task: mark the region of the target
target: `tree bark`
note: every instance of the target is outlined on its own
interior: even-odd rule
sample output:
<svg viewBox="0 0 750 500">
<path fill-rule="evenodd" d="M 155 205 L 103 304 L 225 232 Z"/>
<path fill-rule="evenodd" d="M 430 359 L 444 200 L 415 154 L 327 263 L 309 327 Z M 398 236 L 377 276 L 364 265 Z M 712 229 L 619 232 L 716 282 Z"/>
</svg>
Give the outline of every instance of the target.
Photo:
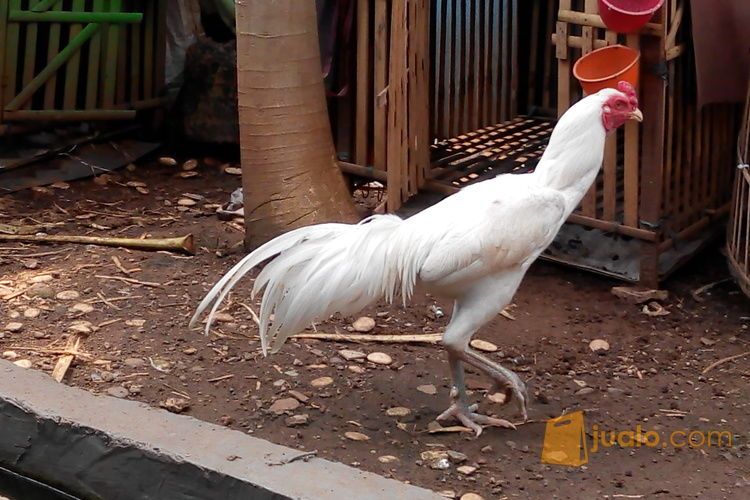
<svg viewBox="0 0 750 500">
<path fill-rule="evenodd" d="M 319 50 L 315 2 L 294 0 L 238 0 L 236 4 L 238 95 L 240 134 L 246 231 L 245 244 L 250 249 L 294 228 L 325 222 L 356 222 L 359 218 L 336 160 L 324 91 Z"/>
</svg>

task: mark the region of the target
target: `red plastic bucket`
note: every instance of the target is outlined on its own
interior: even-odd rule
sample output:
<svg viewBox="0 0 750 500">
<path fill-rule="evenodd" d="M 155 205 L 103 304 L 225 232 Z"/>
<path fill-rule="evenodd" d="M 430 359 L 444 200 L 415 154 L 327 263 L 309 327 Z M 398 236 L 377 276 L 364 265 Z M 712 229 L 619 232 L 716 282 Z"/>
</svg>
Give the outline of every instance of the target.
<svg viewBox="0 0 750 500">
<path fill-rule="evenodd" d="M 599 9 L 600 15 L 604 23 L 609 29 L 621 33 L 631 33 L 636 31 L 646 24 L 652 17 L 656 11 L 662 7 L 664 0 L 598 0 Z"/>
<path fill-rule="evenodd" d="M 578 79 L 587 95 L 595 93 L 604 88 L 616 88 L 619 81 L 627 81 L 636 89 L 638 85 L 640 53 L 632 48 L 620 45 L 612 45 L 592 51 L 581 58 L 574 64 L 573 74 Z"/>
</svg>

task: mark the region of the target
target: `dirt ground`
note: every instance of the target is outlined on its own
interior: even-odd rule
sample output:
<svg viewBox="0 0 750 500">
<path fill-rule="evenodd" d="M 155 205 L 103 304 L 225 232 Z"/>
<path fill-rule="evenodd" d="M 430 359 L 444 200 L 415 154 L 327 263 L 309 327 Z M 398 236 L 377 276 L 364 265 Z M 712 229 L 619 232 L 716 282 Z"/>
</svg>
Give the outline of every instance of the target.
<svg viewBox="0 0 750 500">
<path fill-rule="evenodd" d="M 301 450 L 317 450 L 317 455 L 458 497 L 470 491 L 491 498 L 750 498 L 750 356 L 726 362 L 703 376 L 701 372 L 716 360 L 750 351 L 750 304 L 731 282 L 723 282 L 694 299 L 693 289 L 729 277 L 718 249 L 707 252 L 664 285 L 671 297 L 662 303 L 669 315 L 652 317 L 611 294 L 612 280 L 544 263 L 536 263 L 518 294 L 512 320 L 500 316 L 476 336 L 499 347 L 490 357 L 521 373 L 532 394 L 531 421 L 515 430 L 489 428 L 477 439 L 467 432 L 427 433 L 428 425 L 448 404 L 449 377 L 444 352 L 436 345 L 355 344 L 313 340 L 290 340 L 280 354 L 263 359 L 248 310 L 250 281 L 234 295 L 215 333 L 208 337 L 187 328 L 188 318 L 208 288 L 241 257 L 242 225 L 218 220 L 214 211 L 239 184 L 239 177 L 222 173 L 219 166 L 200 164 L 193 178 L 179 178 L 180 168 L 149 164 L 95 183 L 93 179 L 0 197 L 0 224 L 54 224 L 49 233 L 165 237 L 194 233 L 199 249 L 195 257 L 88 246 L 38 246 L 0 242 L 0 348 L 6 359 L 31 362 L 33 368 L 50 373 L 70 336 L 81 333 L 80 351 L 64 382 L 94 391 L 159 405 Z M 732 431 L 733 446 L 691 448 L 614 446 L 589 453 L 588 464 L 576 468 L 540 462 L 546 419 L 584 409 L 589 442 L 597 425 L 603 430 L 653 429 L 663 436 L 674 430 Z M 408 309 L 383 304 L 362 314 L 375 319 L 374 334 L 436 333 L 444 329 L 451 306 L 420 295 Z M 470 373 L 469 384 L 483 411 L 518 419 L 511 409 L 489 401 L 487 380 Z M 343 358 L 340 349 L 387 353 L 392 359 L 390 366 Z M 341 318 L 317 326 L 318 332 L 346 332 L 354 318 Z M 611 348 L 602 355 L 588 349 L 593 339 L 605 339 Z M 408 416 L 388 416 L 386 409 L 407 407 Z M 333 383 L 316 388 L 311 381 L 329 376 Z M 353 441 L 344 434 L 355 431 L 370 439 Z M 446 462 L 440 453 L 422 456 L 423 452 L 454 451 Z M 177 202 L 190 193 L 197 203 Z M 445 317 L 436 317 L 434 305 L 443 309 Z"/>
</svg>

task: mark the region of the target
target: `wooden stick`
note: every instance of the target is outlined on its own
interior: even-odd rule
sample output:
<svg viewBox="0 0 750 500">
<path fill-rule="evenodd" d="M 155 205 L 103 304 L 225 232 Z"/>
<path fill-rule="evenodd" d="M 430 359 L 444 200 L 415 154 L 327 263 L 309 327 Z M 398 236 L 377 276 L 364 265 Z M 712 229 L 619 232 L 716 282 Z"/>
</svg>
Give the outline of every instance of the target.
<svg viewBox="0 0 750 500">
<path fill-rule="evenodd" d="M 32 235 L 0 234 L 0 241 L 18 241 L 38 243 L 62 243 L 85 244 L 127 248 L 150 251 L 176 251 L 194 255 L 195 251 L 192 234 L 176 238 L 154 238 L 150 239 L 132 238 L 115 238 L 92 236 L 64 235 L 48 235 L 44 236 Z"/>
<path fill-rule="evenodd" d="M 65 350 L 73 352 L 70 354 L 63 354 L 58 360 L 52 372 L 52 378 L 58 382 L 62 382 L 78 351 L 82 338 L 81 334 L 74 334 L 69 337 L 66 344 Z"/>
<path fill-rule="evenodd" d="M 154 282 L 148 282 L 135 279 L 122 277 L 101 275 L 95 275 L 96 278 L 103 279 L 116 280 L 121 281 L 126 283 L 139 285 L 156 288 L 159 288 L 163 286 L 162 284 Z"/>
<path fill-rule="evenodd" d="M 717 367 L 728 362 L 745 357 L 750 355 L 750 351 L 744 353 L 736 355 L 723 358 L 711 364 L 702 371 L 702 374 L 704 375 L 712 370 Z"/>
</svg>

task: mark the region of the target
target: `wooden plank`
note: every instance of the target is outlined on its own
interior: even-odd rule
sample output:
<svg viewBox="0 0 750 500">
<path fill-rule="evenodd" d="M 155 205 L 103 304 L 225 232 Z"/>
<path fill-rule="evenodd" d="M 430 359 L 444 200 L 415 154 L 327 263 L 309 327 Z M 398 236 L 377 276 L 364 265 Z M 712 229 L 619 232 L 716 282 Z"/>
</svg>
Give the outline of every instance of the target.
<svg viewBox="0 0 750 500">
<path fill-rule="evenodd" d="M 453 53 L 455 44 L 454 27 L 455 18 L 454 13 L 454 4 L 455 0 L 446 0 L 446 8 L 444 29 L 445 33 L 444 56 L 444 68 L 440 76 L 443 83 L 444 92 L 443 97 L 443 121 L 441 131 L 442 137 L 446 138 L 451 137 L 452 133 L 451 123 L 452 117 L 452 94 L 454 91 L 452 84 L 453 67 L 454 61 Z"/>
<path fill-rule="evenodd" d="M 544 43 L 547 39 L 547 33 L 532 31 L 529 54 L 529 87 L 526 105 L 529 110 L 535 105 L 536 84 L 540 76 L 538 72 L 538 62 L 539 42 Z M 541 2 L 535 1 L 532 4 L 531 24 L 532 30 L 536 30 L 539 26 L 540 21 Z"/>
<path fill-rule="evenodd" d="M 511 27 L 510 72 L 510 99 L 509 108 L 510 118 L 515 117 L 518 112 L 518 98 L 519 76 L 518 59 L 519 43 L 519 39 L 521 35 L 519 28 L 518 11 L 518 0 L 509 0 L 511 3 Z"/>
<path fill-rule="evenodd" d="M 590 188 L 582 200 L 581 211 L 584 216 L 593 218 L 597 218 L 597 185 L 598 181 L 595 181 Z M 594 28 L 586 26 L 582 27 L 582 36 L 583 40 L 582 55 L 586 55 L 594 50 Z M 596 0 L 585 0 L 585 8 L 587 12 L 592 12 L 596 7 Z"/>
<path fill-rule="evenodd" d="M 156 43 L 154 67 L 154 74 L 156 93 L 157 96 L 161 94 L 162 87 L 166 85 L 166 27 L 167 9 L 166 0 L 158 0 L 156 3 L 158 7 L 156 21 Z"/>
<path fill-rule="evenodd" d="M 26 87 L 31 83 L 34 78 L 36 70 L 37 41 L 38 39 L 38 24 L 33 22 L 26 24 L 26 40 L 23 48 L 24 58 L 23 66 L 22 87 Z M 27 100 L 25 103 L 25 109 L 31 109 L 33 99 L 33 95 L 32 98 Z"/>
<path fill-rule="evenodd" d="M 463 75 L 464 61 L 463 52 L 465 32 L 463 14 L 464 10 L 462 7 L 465 1 L 460 0 L 456 2 L 454 13 L 456 22 L 454 36 L 454 79 L 453 84 L 454 92 L 453 96 L 451 136 L 464 132 L 462 121 L 463 113 L 462 101 L 465 91 L 465 87 Z"/>
<path fill-rule="evenodd" d="M 100 74 L 101 50 L 103 35 L 103 31 L 101 30 L 94 34 L 89 43 L 89 53 L 87 73 L 85 108 L 90 109 L 99 108 L 99 90 Z M 104 0 L 93 0 L 93 7 L 94 11 L 101 12 L 104 8 Z"/>
<path fill-rule="evenodd" d="M 542 104 L 545 109 L 552 109 L 553 68 L 553 62 L 554 58 L 552 52 L 553 48 L 551 43 L 549 43 L 546 37 L 542 39 L 544 46 L 544 74 L 543 81 Z M 552 33 L 556 28 L 556 12 L 553 6 L 547 5 L 546 7 L 548 11 L 546 29 L 547 34 Z"/>
<path fill-rule="evenodd" d="M 124 25 L 118 29 L 118 45 L 116 69 L 116 77 L 115 94 L 114 103 L 119 104 L 126 102 L 125 96 L 131 85 L 137 83 L 134 81 L 129 82 L 127 77 L 128 67 L 128 58 L 133 57 L 130 55 L 131 49 L 128 44 L 128 32 L 132 32 L 134 26 Z"/>
<path fill-rule="evenodd" d="M 567 36 L 568 24 L 561 22 L 557 22 L 556 29 L 557 38 L 556 47 L 556 54 L 558 61 L 558 117 L 563 115 L 570 105 L 570 75 L 571 67 L 569 59 L 567 43 Z"/>
<path fill-rule="evenodd" d="M 388 4 L 387 0 L 375 0 L 375 21 L 374 68 L 374 87 L 373 91 L 374 119 L 374 165 L 376 169 L 386 171 L 387 133 L 386 126 L 390 92 L 387 88 L 388 82 L 388 41 L 389 37 L 388 30 L 387 10 Z"/>
<path fill-rule="evenodd" d="M 480 122 L 482 127 L 490 124 L 491 106 L 491 73 L 494 62 L 491 57 L 491 43 L 492 33 L 491 29 L 492 13 L 492 6 L 491 2 L 480 2 L 482 10 L 483 30 L 482 34 L 481 61 L 481 110 Z"/>
<path fill-rule="evenodd" d="M 491 113 L 491 123 L 497 123 L 502 120 L 499 119 L 500 107 L 500 88 L 502 75 L 501 66 L 498 62 L 500 55 L 500 46 L 501 26 L 500 2 L 503 0 L 492 0 L 492 21 L 492 53 L 491 58 L 493 71 L 492 72 L 492 91 L 491 100 L 492 104 Z"/>
<path fill-rule="evenodd" d="M 47 58 L 48 65 L 59 51 L 60 45 L 61 27 L 60 23 L 51 23 L 49 29 L 48 51 Z M 56 109 L 55 100 L 57 77 L 56 71 L 46 83 L 44 91 L 44 109 Z M 53 11 L 62 11 L 62 2 L 57 2 L 52 8 Z"/>
<path fill-rule="evenodd" d="M 129 57 L 130 61 L 130 77 L 129 102 L 136 102 L 142 100 L 142 93 L 143 77 L 141 51 L 142 51 L 141 42 L 143 38 L 144 30 L 140 24 L 135 24 L 130 27 L 131 37 L 131 48 Z M 122 100 L 118 102 L 124 102 Z"/>
<path fill-rule="evenodd" d="M 624 224 L 633 227 L 639 227 L 639 189 L 640 169 L 641 165 L 639 155 L 640 127 L 638 123 L 630 121 L 625 126 L 624 173 L 624 194 L 625 198 L 624 215 Z M 657 169 L 661 176 L 662 157 L 655 154 L 650 158 L 651 164 L 645 164 L 644 170 Z M 640 45 L 639 35 L 627 35 L 627 45 L 638 50 Z M 652 107 L 648 108 L 650 120 L 659 120 L 659 116 L 651 116 L 651 113 L 660 113 L 663 122 L 663 111 L 659 112 L 659 103 L 653 103 Z M 661 193 L 657 194 L 652 192 L 648 194 L 644 193 L 644 197 L 653 196 L 660 197 Z M 657 141 L 663 141 L 663 124 L 662 134 Z M 648 222 L 658 223 L 658 214 L 656 219 Z M 640 97 L 645 97 L 642 89 Z"/>
<path fill-rule="evenodd" d="M 417 159 L 419 143 L 418 123 L 420 118 L 416 116 L 419 106 L 418 87 L 420 83 L 416 74 L 417 70 L 417 53 L 420 49 L 419 45 L 421 41 L 419 34 L 418 19 L 418 0 L 407 0 L 407 7 L 408 11 L 405 41 L 407 45 L 406 94 L 407 107 L 406 118 L 407 140 L 406 144 L 407 154 L 407 159 L 404 165 L 406 171 L 402 178 L 402 198 L 406 201 L 412 194 L 416 194 L 417 187 Z"/>
<path fill-rule="evenodd" d="M 65 86 L 63 100 L 63 109 L 71 110 L 76 108 L 76 103 L 78 87 L 81 55 L 79 50 L 75 52 L 70 58 L 67 64 L 65 74 Z M 69 39 L 72 39 L 79 34 L 82 29 L 82 24 L 74 23 L 69 25 Z M 77 12 L 83 11 L 85 4 L 85 0 L 73 0 L 72 7 L 72 11 Z"/>
<path fill-rule="evenodd" d="M 390 47 L 389 54 L 388 94 L 387 151 L 387 211 L 392 212 L 400 208 L 403 198 L 403 186 L 402 182 L 407 164 L 404 160 L 404 154 L 407 145 L 404 139 L 404 125 L 407 119 L 406 82 L 407 41 L 406 36 L 407 0 L 393 0 L 391 6 Z"/>
<path fill-rule="evenodd" d="M 370 62 L 369 52 L 370 42 L 369 24 L 370 24 L 369 2 L 362 0 L 358 0 L 357 5 L 357 59 L 355 129 L 355 162 L 360 165 L 365 165 L 369 164 L 368 152 L 369 104 L 368 100 L 370 76 L 369 72 Z"/>
<path fill-rule="evenodd" d="M 154 86 L 154 58 L 153 54 L 155 49 L 154 44 L 157 12 L 156 7 L 156 2 L 145 2 L 143 43 L 144 47 L 143 56 L 143 100 L 149 99 L 155 96 L 158 90 Z"/>
<path fill-rule="evenodd" d="M 102 108 L 109 109 L 114 107 L 117 78 L 118 57 L 120 37 L 119 33 L 122 28 L 116 24 L 106 24 L 104 34 L 104 45 L 102 65 L 103 69 L 102 80 Z M 110 12 L 120 12 L 122 9 L 122 0 L 108 0 L 108 8 Z"/>
<path fill-rule="evenodd" d="M 420 10 L 421 14 L 418 29 L 420 36 L 418 45 L 421 49 L 417 55 L 417 68 L 416 77 L 418 81 L 417 92 L 419 98 L 417 103 L 418 108 L 415 112 L 417 123 L 417 136 L 416 140 L 417 152 L 416 164 L 417 168 L 417 184 L 415 188 L 415 192 L 423 186 L 430 166 L 430 145 L 431 141 L 430 124 L 430 104 L 429 100 L 430 78 L 430 46 L 431 0 L 420 0 Z"/>
<path fill-rule="evenodd" d="M 483 125 L 481 108 L 482 98 L 482 92 L 484 85 L 482 58 L 482 52 L 483 42 L 482 37 L 483 31 L 482 0 L 475 0 L 473 9 L 474 15 L 473 24 L 474 34 L 473 54 L 472 58 L 474 63 L 473 94 L 473 104 L 471 112 L 471 129 L 477 129 Z"/>
<path fill-rule="evenodd" d="M 510 89 L 510 17 L 509 0 L 502 0 L 502 31 L 501 54 L 501 61 L 499 65 L 501 84 L 500 111 L 500 120 L 505 121 L 510 119 L 509 101 Z"/>
</svg>

